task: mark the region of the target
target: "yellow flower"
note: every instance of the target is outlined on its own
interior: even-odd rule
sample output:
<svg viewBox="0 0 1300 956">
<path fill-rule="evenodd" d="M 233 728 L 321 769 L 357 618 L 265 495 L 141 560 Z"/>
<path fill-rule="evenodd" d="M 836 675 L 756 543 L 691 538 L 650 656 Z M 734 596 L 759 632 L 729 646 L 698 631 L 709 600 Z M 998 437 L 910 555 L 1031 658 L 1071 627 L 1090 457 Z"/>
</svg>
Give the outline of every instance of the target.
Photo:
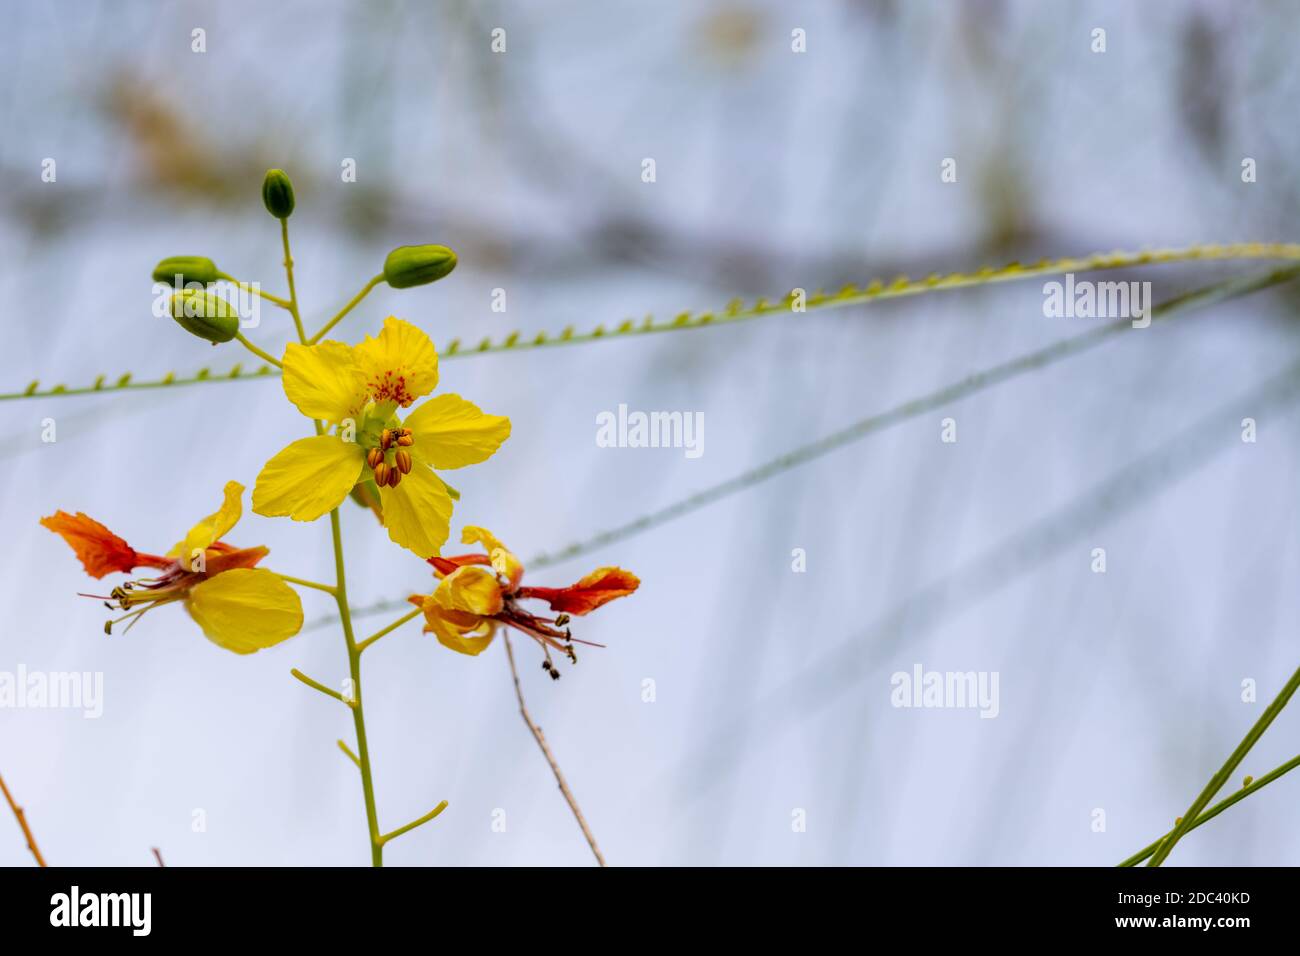
<svg viewBox="0 0 1300 956">
<path fill-rule="evenodd" d="M 402 421 L 395 414 L 434 389 L 438 381 L 438 356 L 425 332 L 404 321 L 389 316 L 378 338 L 368 338 L 354 347 L 330 339 L 313 346 L 288 344 L 283 361 L 283 386 L 288 399 L 306 416 L 336 427 L 332 431 L 293 442 L 266 463 L 256 481 L 252 505 L 258 514 L 311 522 L 337 507 L 358 482 L 373 478 L 380 491 L 384 523 L 392 540 L 425 559 L 436 554 L 448 536 L 453 494 L 432 469 L 452 469 L 485 461 L 510 436 L 510 419 L 486 414 L 456 394 L 443 394 L 424 402 Z"/>
<path fill-rule="evenodd" d="M 114 588 L 105 599 L 111 607 L 129 611 L 124 617 L 106 624 L 105 632 L 111 632 L 111 624 L 130 619 L 129 629 L 147 610 L 180 601 L 211 641 L 234 653 L 246 654 L 275 645 L 299 632 L 304 616 L 298 594 L 273 572 L 255 567 L 269 551 L 264 546 L 240 549 L 219 540 L 233 528 L 242 514 L 242 485 L 233 481 L 226 483 L 222 507 L 195 525 L 165 556 L 136 551 L 127 542 L 84 513 L 72 515 L 62 511 L 41 519 L 41 524 L 62 537 L 72 547 L 89 575 L 99 579 L 112 572 L 128 573 L 141 566 L 160 570 L 158 577 L 139 579 Z"/>
<path fill-rule="evenodd" d="M 477 656 L 491 644 L 498 623 L 513 627 L 536 640 L 545 653 L 544 668 L 556 679 L 561 675 L 550 658 L 550 649 L 558 650 L 576 662 L 573 643 L 591 643 L 574 639 L 568 627 L 571 615 L 583 616 L 611 601 L 634 593 L 639 586 L 639 579 L 629 571 L 615 567 L 600 568 L 566 588 L 522 587 L 524 568 L 518 558 L 487 529 L 468 525 L 462 532 L 463 544 L 481 544 L 486 552 L 428 559 L 440 580 L 432 595 L 412 595 L 407 600 L 423 611 L 426 621 L 424 631 L 433 633 L 441 644 L 460 653 Z M 553 618 L 542 617 L 525 610 L 518 602 L 530 599 L 546 601 L 558 615 Z"/>
</svg>

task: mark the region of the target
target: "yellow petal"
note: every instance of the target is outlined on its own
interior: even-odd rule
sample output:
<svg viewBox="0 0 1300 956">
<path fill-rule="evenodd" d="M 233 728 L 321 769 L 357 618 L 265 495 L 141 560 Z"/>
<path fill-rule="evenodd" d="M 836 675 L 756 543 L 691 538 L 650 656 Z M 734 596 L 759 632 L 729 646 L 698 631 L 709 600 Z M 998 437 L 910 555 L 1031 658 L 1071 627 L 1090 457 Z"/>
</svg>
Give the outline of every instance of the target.
<svg viewBox="0 0 1300 956">
<path fill-rule="evenodd" d="M 413 432 L 415 443 L 412 448 L 418 457 L 441 469 L 453 469 L 481 462 L 492 456 L 512 432 L 509 418 L 485 414 L 477 406 L 455 394 L 443 394 L 428 400 L 406 418 L 402 425 Z"/>
<path fill-rule="evenodd" d="M 461 612 L 481 616 L 490 616 L 500 612 L 503 605 L 500 586 L 494 574 L 483 567 L 471 565 L 460 568 L 439 582 L 433 596 L 435 603 L 445 610 Z"/>
<path fill-rule="evenodd" d="M 402 407 L 408 407 L 417 399 L 432 392 L 438 381 L 438 361 L 435 347 L 427 335 L 414 325 L 391 316 L 386 319 L 379 338 L 368 337 L 352 349 L 355 362 L 361 370 L 371 399 L 376 402 L 393 401 Z"/>
<path fill-rule="evenodd" d="M 471 656 L 477 656 L 491 644 L 496 632 L 496 625 L 493 621 L 442 609 L 430 596 L 425 600 L 424 607 L 426 621 L 425 632 L 432 632 L 440 643 L 451 650 Z"/>
<path fill-rule="evenodd" d="M 496 549 L 508 550 L 500 540 L 490 531 L 480 526 L 465 526 L 462 531 L 461 542 L 467 544 L 482 543 L 485 553 L 489 554 Z"/>
<path fill-rule="evenodd" d="M 519 559 L 498 539 L 488 530 L 479 526 L 466 526 L 462 532 L 462 543 L 468 544 L 481 543 L 488 555 L 493 569 L 509 581 L 509 590 L 512 592 L 517 589 L 522 579 L 524 568 Z"/>
<path fill-rule="evenodd" d="M 287 345 L 283 360 L 283 385 L 286 396 L 305 416 L 336 424 L 347 418 L 357 419 L 365 403 L 366 391 L 364 374 L 354 361 L 352 348 L 341 342 L 327 340 L 311 347 L 292 343 Z"/>
<path fill-rule="evenodd" d="M 224 489 L 224 499 L 220 508 L 191 528 L 184 539 L 176 544 L 168 553 L 168 557 L 179 558 L 186 568 L 190 568 L 189 561 L 195 551 L 204 551 L 230 531 L 242 516 L 242 503 L 241 498 L 245 487 L 238 482 L 228 481 Z"/>
<path fill-rule="evenodd" d="M 221 573 L 198 584 L 191 591 L 186 604 L 190 614 L 211 641 L 228 650 L 241 654 L 248 654 L 277 644 L 298 633 L 303 623 L 303 613 L 299 595 L 273 572 L 262 569 L 241 568 Z"/>
<path fill-rule="evenodd" d="M 437 554 L 448 536 L 453 503 L 440 479 L 427 466 L 417 465 L 410 473 L 405 475 L 396 488 L 386 486 L 380 489 L 384 525 L 393 541 L 425 559 Z"/>
<path fill-rule="evenodd" d="M 321 435 L 298 440 L 285 447 L 264 466 L 257 478 L 253 494 L 253 511 L 264 516 L 287 516 L 300 521 L 315 520 L 338 506 L 358 481 L 365 466 L 365 452 L 360 446 L 333 435 Z"/>
</svg>

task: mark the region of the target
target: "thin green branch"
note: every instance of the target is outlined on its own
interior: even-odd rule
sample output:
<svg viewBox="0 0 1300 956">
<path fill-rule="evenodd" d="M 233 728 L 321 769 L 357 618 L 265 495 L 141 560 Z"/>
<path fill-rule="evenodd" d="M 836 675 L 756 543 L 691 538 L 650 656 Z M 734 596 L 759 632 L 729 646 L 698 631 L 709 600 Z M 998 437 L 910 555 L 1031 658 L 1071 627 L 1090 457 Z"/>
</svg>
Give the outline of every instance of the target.
<svg viewBox="0 0 1300 956">
<path fill-rule="evenodd" d="M 1196 823 L 1202 811 L 1233 774 L 1246 755 L 1286 705 L 1300 686 L 1300 669 L 1297 669 L 1280 692 L 1261 715 L 1219 770 L 1210 780 L 1171 832 L 1164 838 L 1146 865 L 1150 867 L 1160 866 L 1178 842 Z"/>
<path fill-rule="evenodd" d="M 381 847 L 390 841 L 430 821 L 442 813 L 448 805 L 447 801 L 443 799 L 433 810 L 414 821 L 378 838 L 377 842 Z"/>
<path fill-rule="evenodd" d="M 329 512 L 336 573 L 336 603 L 343 628 L 355 703 L 352 708 L 357 746 L 357 760 L 362 780 L 364 802 L 372 854 L 372 866 L 381 867 L 383 843 L 380 838 L 371 766 L 362 704 L 361 681 L 361 655 L 356 643 L 347 598 L 345 568 L 338 508 Z"/>
<path fill-rule="evenodd" d="M 242 290 L 257 295 L 281 308 L 288 310 L 291 302 L 283 298 L 263 291 L 260 287 L 237 279 L 225 273 L 219 273 L 219 278 L 236 286 Z"/>
<path fill-rule="evenodd" d="M 383 637 L 422 614 L 422 609 L 417 608 L 357 644 L 358 653 L 362 652 L 368 647 Z"/>
<path fill-rule="evenodd" d="M 1050 275 L 1191 261 L 1217 261 L 1251 259 L 1300 260 L 1300 243 L 1240 243 L 1227 245 L 1196 245 L 1183 248 L 1132 252 L 1123 251 L 1041 261 L 1029 267 L 1015 262 L 1000 268 L 986 268 L 974 272 L 932 276 L 915 281 L 902 276 L 890 282 L 875 279 L 865 287 L 847 286 L 832 295 L 814 291 L 804 304 L 807 313 L 920 294 L 1035 278 Z M 512 332 L 497 341 L 487 337 L 467 349 L 456 338 L 439 350 L 441 359 L 571 345 L 639 335 L 725 325 L 773 314 L 786 314 L 798 319 L 793 292 L 776 301 L 760 299 L 747 306 L 735 299 L 719 312 L 682 312 L 669 320 L 657 321 L 650 316 L 639 322 L 629 318 L 611 329 L 602 324 L 585 333 L 576 333 L 571 325 L 557 334 Z M 0 394 L 0 401 L 85 394 L 106 389 L 101 386 L 70 388 L 64 385 L 41 391 L 37 380 L 21 391 Z M 186 385 L 217 379 L 168 376 L 161 380 L 131 383 L 129 373 L 115 390 Z M 291 290 L 296 323 L 302 327 L 297 315 L 296 294 Z M 232 376 L 233 381 L 256 377 L 253 373 Z"/>
<path fill-rule="evenodd" d="M 354 701 L 345 697 L 340 693 L 309 677 L 294 667 L 290 674 L 306 685 L 354 709 L 358 704 Z"/>
<path fill-rule="evenodd" d="M 287 218 L 280 220 L 284 258 L 283 263 L 288 284 L 289 294 L 288 308 L 291 314 L 299 341 L 306 344 L 306 337 L 296 294 L 296 289 L 293 270 L 294 264 L 290 249 L 287 222 Z"/>
<path fill-rule="evenodd" d="M 276 576 L 288 583 L 325 592 L 331 595 L 335 595 L 336 591 L 335 586 L 322 583 L 299 578 L 284 574 L 276 573 Z"/>
<path fill-rule="evenodd" d="M 1196 829 L 1221 813 L 1229 807 L 1245 798 L 1300 765 L 1300 754 L 1275 769 L 1242 788 L 1204 812 L 1187 828 L 1186 832 Z M 1116 866 L 1120 867 L 1133 867 L 1150 857 L 1172 833 L 1171 831 Z"/>
<path fill-rule="evenodd" d="M 335 741 L 340 750 L 360 769 L 361 765 L 359 759 L 356 755 L 347 745 L 342 739 Z"/>
<path fill-rule="evenodd" d="M 244 336 L 242 332 L 237 332 L 235 338 L 246 348 L 255 355 L 264 361 L 278 368 L 282 368 L 281 362 L 266 352 L 255 345 Z"/>
<path fill-rule="evenodd" d="M 365 298 L 376 286 L 385 280 L 383 272 L 374 277 L 335 315 L 328 321 L 312 336 L 307 340 L 307 344 L 312 345 L 316 344 Z"/>
</svg>

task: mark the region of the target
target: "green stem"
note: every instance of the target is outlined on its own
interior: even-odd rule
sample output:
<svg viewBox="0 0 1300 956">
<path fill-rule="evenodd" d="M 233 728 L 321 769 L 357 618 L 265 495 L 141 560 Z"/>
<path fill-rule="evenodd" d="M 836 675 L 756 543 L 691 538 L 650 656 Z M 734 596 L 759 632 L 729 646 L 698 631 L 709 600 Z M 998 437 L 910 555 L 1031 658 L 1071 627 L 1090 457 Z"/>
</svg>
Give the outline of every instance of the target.
<svg viewBox="0 0 1300 956">
<path fill-rule="evenodd" d="M 279 368 L 282 368 L 282 363 L 255 345 L 244 336 L 242 332 L 237 332 L 235 338 L 251 352 L 265 361 Z"/>
<path fill-rule="evenodd" d="M 281 219 L 282 244 L 284 253 L 284 264 L 289 290 L 289 297 L 288 308 L 293 319 L 299 340 L 302 344 L 308 344 L 300 314 L 296 292 L 293 269 L 293 261 L 291 253 L 288 234 L 287 219 Z"/>
<path fill-rule="evenodd" d="M 338 748 L 360 769 L 360 763 L 359 759 L 341 738 L 336 741 Z"/>
<path fill-rule="evenodd" d="M 288 583 L 308 588 L 319 590 L 333 595 L 335 592 L 335 586 L 299 578 L 288 575 L 277 573 L 277 577 Z"/>
<path fill-rule="evenodd" d="M 404 624 L 422 614 L 422 609 L 417 608 L 372 635 L 359 643 L 357 647 L 358 652 L 364 651 L 368 647 L 379 639 L 395 630 Z"/>
<path fill-rule="evenodd" d="M 1300 686 L 1300 669 L 1297 669 L 1278 695 L 1266 709 L 1217 773 L 1211 779 L 1171 833 L 1162 841 L 1146 866 L 1153 867 L 1160 866 L 1184 834 L 1195 825 L 1201 812 L 1234 772 L 1249 751 L 1263 734 Z"/>
<path fill-rule="evenodd" d="M 354 702 L 350 701 L 339 692 L 334 690 L 311 678 L 295 668 L 291 670 L 291 675 L 303 683 L 325 695 L 337 700 L 350 707 L 356 706 Z"/>
<path fill-rule="evenodd" d="M 219 278 L 232 284 L 247 292 L 254 294 L 284 309 L 290 309 L 290 301 L 263 291 L 258 287 L 237 279 L 225 273 L 218 273 Z"/>
<path fill-rule="evenodd" d="M 371 290 L 385 279 L 384 275 L 381 273 L 370 280 L 347 304 L 306 342 L 310 345 L 314 345 L 360 303 Z"/>
<path fill-rule="evenodd" d="M 1203 813 L 1187 828 L 1189 832 L 1207 822 L 1231 806 L 1300 765 L 1300 754 L 1277 768 L 1234 793 Z M 1121 868 L 1134 866 L 1144 861 L 1157 850 L 1168 835 L 1167 834 L 1117 865 Z"/>
<path fill-rule="evenodd" d="M 383 867 L 383 843 L 380 837 L 371 766 L 365 726 L 361 685 L 360 651 L 355 640 L 346 588 L 346 578 L 339 512 L 337 507 L 329 513 L 335 566 L 335 583 L 332 590 L 338 609 L 346 645 L 352 689 L 350 706 L 352 711 L 358 751 L 352 756 L 360 770 L 373 867 Z M 290 248 L 287 220 L 281 218 L 281 229 L 285 271 L 289 290 L 289 307 L 300 342 L 306 346 L 307 341 L 300 314 L 293 271 L 293 260 Z M 313 420 L 316 435 L 324 434 L 325 428 L 321 421 Z"/>
<path fill-rule="evenodd" d="M 447 808 L 448 802 L 443 800 L 433 810 L 416 820 L 380 837 L 379 842 L 381 846 L 395 838 L 420 826 L 436 817 Z"/>
<path fill-rule="evenodd" d="M 373 867 L 383 866 L 382 856 L 383 843 L 380 837 L 374 793 L 371 767 L 365 727 L 361 686 L 360 651 L 355 640 L 347 598 L 344 562 L 339 514 L 337 508 L 330 512 L 330 519 L 336 570 L 335 597 L 343 627 L 353 688 L 353 714 L 357 745 L 357 759 L 362 779 L 368 830 L 371 844 Z"/>
</svg>

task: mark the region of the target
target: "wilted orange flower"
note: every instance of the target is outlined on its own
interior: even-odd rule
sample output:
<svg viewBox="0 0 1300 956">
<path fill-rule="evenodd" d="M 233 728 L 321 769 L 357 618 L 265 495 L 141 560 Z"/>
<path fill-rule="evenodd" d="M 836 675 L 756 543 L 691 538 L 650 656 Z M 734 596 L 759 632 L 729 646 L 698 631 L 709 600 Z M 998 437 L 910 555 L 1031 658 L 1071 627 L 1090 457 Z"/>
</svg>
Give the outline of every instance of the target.
<svg viewBox="0 0 1300 956">
<path fill-rule="evenodd" d="M 137 579 L 114 588 L 108 596 L 85 595 L 104 599 L 110 608 L 129 611 L 125 616 L 104 625 L 108 634 L 113 624 L 130 619 L 129 627 L 152 608 L 180 601 L 212 642 L 236 653 L 247 654 L 276 644 L 299 632 L 304 618 L 298 594 L 273 572 L 255 567 L 269 552 L 266 547 L 239 549 L 218 539 L 230 531 L 242 515 L 242 485 L 232 481 L 225 486 L 223 505 L 196 525 L 164 556 L 136 551 L 123 539 L 84 513 L 72 515 L 62 511 L 41 519 L 41 525 L 60 535 L 72 547 L 88 574 L 97 579 L 114 572 L 129 573 L 138 568 L 159 569 L 158 577 Z"/>
<path fill-rule="evenodd" d="M 462 531 L 463 544 L 481 543 L 486 552 L 450 557 L 435 556 L 428 559 L 440 581 L 432 595 L 412 595 L 408 600 L 423 611 L 426 619 L 425 632 L 433 632 L 441 644 L 457 652 L 472 655 L 480 654 L 492 641 L 498 624 L 506 624 L 532 637 L 541 645 L 546 656 L 543 667 L 556 680 L 561 675 L 549 656 L 551 648 L 560 651 L 576 663 L 573 643 L 591 643 L 573 638 L 568 626 L 571 615 L 582 616 L 614 599 L 634 593 L 640 582 L 636 575 L 617 567 L 602 567 L 566 588 L 521 587 L 524 569 L 520 560 L 486 529 L 470 525 Z M 555 618 L 542 617 L 525 610 L 518 602 L 529 599 L 545 600 L 557 614 Z"/>
</svg>

